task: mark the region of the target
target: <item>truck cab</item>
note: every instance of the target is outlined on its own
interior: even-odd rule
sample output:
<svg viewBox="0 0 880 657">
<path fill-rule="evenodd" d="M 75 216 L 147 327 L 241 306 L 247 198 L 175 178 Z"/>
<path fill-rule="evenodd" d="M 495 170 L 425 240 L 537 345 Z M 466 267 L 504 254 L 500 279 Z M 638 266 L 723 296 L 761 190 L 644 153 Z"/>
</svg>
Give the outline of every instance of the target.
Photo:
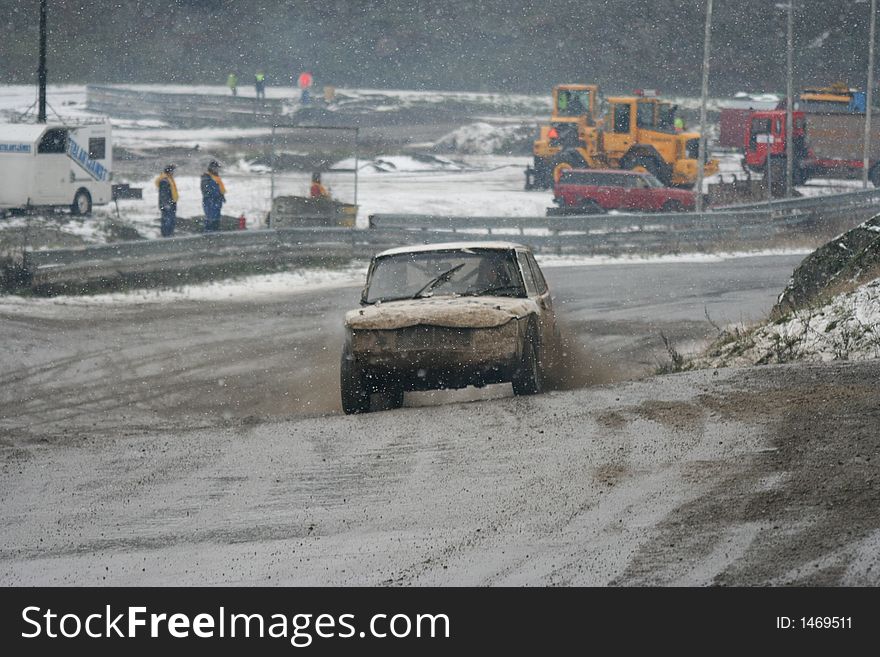
<svg viewBox="0 0 880 657">
<path fill-rule="evenodd" d="M 589 123 L 594 123 L 597 117 L 596 103 L 598 94 L 598 85 L 574 84 L 562 84 L 554 87 L 552 92 L 553 102 L 553 109 L 550 121 L 579 121 L 582 117 Z"/>
<path fill-rule="evenodd" d="M 840 84 L 827 87 L 813 87 L 805 89 L 793 106 L 793 169 L 795 184 L 801 184 L 810 178 L 859 179 L 864 173 L 866 102 L 865 92 Z M 771 181 L 780 181 L 784 174 L 787 154 L 786 113 L 784 109 L 751 112 L 743 135 L 744 167 L 751 171 L 770 173 Z M 871 125 L 868 159 L 868 177 L 876 187 L 880 187 L 880 125 Z"/>
<path fill-rule="evenodd" d="M 551 169 L 544 165 L 551 162 L 561 152 L 569 150 L 578 152 L 582 163 L 591 166 L 598 165 L 595 158 L 598 148 L 598 128 L 601 124 L 598 114 L 599 85 L 575 84 L 561 84 L 555 86 L 552 91 L 553 107 L 549 124 L 542 125 L 538 137 L 532 146 L 537 170 L 542 171 L 537 186 L 550 186 Z M 552 170 L 552 180 L 558 179 L 558 171 Z"/>
<path fill-rule="evenodd" d="M 754 171 L 762 171 L 766 165 L 767 157 L 786 157 L 786 110 L 766 110 L 753 112 L 750 117 L 745 133 L 744 147 L 746 164 Z M 807 156 L 805 114 L 801 111 L 794 111 L 792 115 L 793 128 L 794 132 L 795 157 L 802 159 Z"/>
</svg>

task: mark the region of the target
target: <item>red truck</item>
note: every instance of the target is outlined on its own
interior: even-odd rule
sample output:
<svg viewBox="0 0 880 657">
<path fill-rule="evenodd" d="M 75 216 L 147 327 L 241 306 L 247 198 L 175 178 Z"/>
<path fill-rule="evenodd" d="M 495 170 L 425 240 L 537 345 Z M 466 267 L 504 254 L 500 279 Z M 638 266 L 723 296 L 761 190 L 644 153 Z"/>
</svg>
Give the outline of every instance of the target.
<svg viewBox="0 0 880 657">
<path fill-rule="evenodd" d="M 549 209 L 547 214 L 592 214 L 615 210 L 677 212 L 694 210 L 696 205 L 694 191 L 666 187 L 649 172 L 595 169 L 571 169 L 563 171 L 554 187 L 554 202 L 559 207 Z"/>
<path fill-rule="evenodd" d="M 826 113 L 793 111 L 793 178 L 795 184 L 802 184 L 810 178 L 855 179 L 862 177 L 865 116 L 864 112 L 830 112 Z M 786 165 L 786 110 L 771 110 L 752 112 L 744 137 L 744 164 L 749 170 L 766 174 L 769 161 L 771 184 L 784 184 Z M 869 161 L 869 178 L 875 187 L 880 187 L 880 124 L 872 127 Z"/>
</svg>

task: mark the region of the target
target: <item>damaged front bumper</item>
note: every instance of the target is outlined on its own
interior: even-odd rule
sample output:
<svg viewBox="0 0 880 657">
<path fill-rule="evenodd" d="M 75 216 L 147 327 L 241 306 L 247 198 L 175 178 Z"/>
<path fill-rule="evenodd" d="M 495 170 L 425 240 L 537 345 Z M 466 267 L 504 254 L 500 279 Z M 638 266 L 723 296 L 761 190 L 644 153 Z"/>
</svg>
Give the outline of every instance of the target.
<svg viewBox="0 0 880 657">
<path fill-rule="evenodd" d="M 419 325 L 390 330 L 371 329 L 350 331 L 351 354 L 365 372 L 378 380 L 390 377 L 408 389 L 460 388 L 469 385 L 480 385 L 509 381 L 521 358 L 522 329 L 518 320 L 512 319 L 503 325 L 485 328 L 466 328 Z"/>
</svg>

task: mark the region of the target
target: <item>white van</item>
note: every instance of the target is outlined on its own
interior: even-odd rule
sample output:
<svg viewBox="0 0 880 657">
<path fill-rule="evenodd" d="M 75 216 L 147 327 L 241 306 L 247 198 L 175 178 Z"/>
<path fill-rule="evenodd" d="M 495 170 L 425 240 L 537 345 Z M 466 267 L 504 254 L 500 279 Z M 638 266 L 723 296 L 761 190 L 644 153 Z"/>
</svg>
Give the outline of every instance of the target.
<svg viewBox="0 0 880 657">
<path fill-rule="evenodd" d="M 0 211 L 64 207 L 76 215 L 86 215 L 91 213 L 93 205 L 108 204 L 112 199 L 112 155 L 111 126 L 108 122 L 87 125 L 41 124 L 0 124 Z"/>
</svg>

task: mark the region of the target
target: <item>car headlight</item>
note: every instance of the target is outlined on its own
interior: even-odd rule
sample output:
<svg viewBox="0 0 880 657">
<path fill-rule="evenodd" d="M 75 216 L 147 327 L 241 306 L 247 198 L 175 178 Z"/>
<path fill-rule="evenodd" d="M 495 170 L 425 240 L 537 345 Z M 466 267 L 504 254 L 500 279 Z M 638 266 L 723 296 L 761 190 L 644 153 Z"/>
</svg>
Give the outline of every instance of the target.
<svg viewBox="0 0 880 657">
<path fill-rule="evenodd" d="M 352 346 L 354 351 L 361 352 L 374 351 L 372 350 L 394 348 L 396 344 L 395 335 L 395 331 L 391 330 L 354 330 L 352 333 Z"/>
</svg>

